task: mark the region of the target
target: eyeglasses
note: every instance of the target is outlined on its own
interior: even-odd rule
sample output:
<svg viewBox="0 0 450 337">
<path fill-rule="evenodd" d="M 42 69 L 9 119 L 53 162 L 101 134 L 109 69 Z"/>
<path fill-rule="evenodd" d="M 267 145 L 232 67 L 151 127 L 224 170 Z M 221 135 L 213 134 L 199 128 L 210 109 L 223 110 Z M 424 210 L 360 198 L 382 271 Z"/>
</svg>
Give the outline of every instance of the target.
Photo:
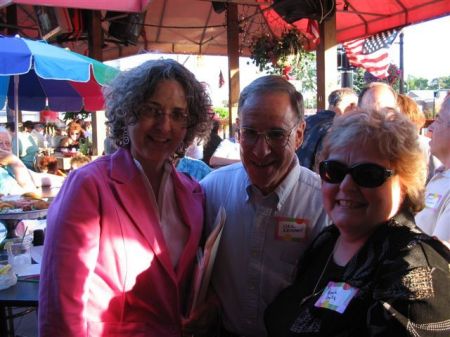
<svg viewBox="0 0 450 337">
<path fill-rule="evenodd" d="M 387 169 L 379 165 L 371 163 L 367 163 L 357 164 L 350 167 L 338 161 L 332 160 L 321 161 L 319 165 L 319 173 L 322 179 L 326 182 L 334 184 L 338 184 L 342 182 L 347 174 L 350 174 L 355 183 L 361 187 L 372 188 L 378 187 L 384 184 L 387 179 L 395 174 L 393 170 Z"/>
<path fill-rule="evenodd" d="M 433 124 L 438 125 L 444 125 L 448 127 L 449 125 L 450 127 L 450 123 L 449 121 L 445 121 L 441 116 L 442 115 L 437 114 L 435 119 L 433 123 Z"/>
<path fill-rule="evenodd" d="M 189 114 L 185 111 L 181 109 L 175 109 L 170 113 L 164 113 L 162 109 L 157 106 L 153 105 L 144 105 L 139 112 L 139 116 L 151 120 L 158 120 L 166 115 L 170 118 L 172 122 L 181 127 L 185 127 L 188 126 L 189 120 Z"/>
<path fill-rule="evenodd" d="M 10 143 L 12 142 L 6 141 L 0 141 L 0 147 L 1 149 L 6 148 L 10 148 L 12 144 Z"/>
<path fill-rule="evenodd" d="M 259 138 L 259 136 L 263 136 L 265 141 L 268 146 L 276 148 L 277 147 L 282 147 L 286 146 L 288 142 L 293 130 L 297 128 L 297 124 L 296 126 L 289 130 L 279 129 L 273 129 L 266 131 L 260 132 L 252 128 L 244 127 L 240 127 L 240 139 L 241 143 L 245 143 L 247 145 L 252 146 L 256 143 Z"/>
</svg>

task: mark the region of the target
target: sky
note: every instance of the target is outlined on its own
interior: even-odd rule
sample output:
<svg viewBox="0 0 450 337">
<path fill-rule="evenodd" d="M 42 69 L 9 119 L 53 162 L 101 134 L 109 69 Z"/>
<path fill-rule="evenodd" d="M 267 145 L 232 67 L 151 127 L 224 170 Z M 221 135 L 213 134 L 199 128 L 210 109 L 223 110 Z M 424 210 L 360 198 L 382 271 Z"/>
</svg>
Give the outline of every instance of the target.
<svg viewBox="0 0 450 337">
<path fill-rule="evenodd" d="M 443 76 L 450 76 L 450 45 L 449 41 L 450 27 L 450 16 L 441 18 L 410 26 L 403 29 L 404 37 L 404 62 L 405 80 L 409 75 L 431 79 Z M 227 57 L 223 56 L 168 55 L 163 57 L 172 57 L 192 71 L 200 81 L 204 81 L 210 84 L 210 95 L 214 105 L 222 105 L 224 99 L 228 97 L 227 78 L 228 67 L 227 62 Z M 240 89 L 244 87 L 261 74 L 248 58 L 240 58 Z M 161 58 L 161 54 L 144 54 L 104 63 L 119 67 L 123 70 L 135 66 L 149 59 Z M 391 61 L 399 67 L 399 36 L 391 47 Z M 221 70 L 226 83 L 223 87 L 219 89 L 219 74 Z"/>
<path fill-rule="evenodd" d="M 449 41 L 450 27 L 450 16 L 445 17 L 410 26 L 403 29 L 404 37 L 404 67 L 405 79 L 410 75 L 417 77 L 423 77 L 430 80 L 434 78 L 445 76 L 450 76 L 450 45 Z M 399 36 L 392 47 L 392 62 L 399 66 Z"/>
</svg>

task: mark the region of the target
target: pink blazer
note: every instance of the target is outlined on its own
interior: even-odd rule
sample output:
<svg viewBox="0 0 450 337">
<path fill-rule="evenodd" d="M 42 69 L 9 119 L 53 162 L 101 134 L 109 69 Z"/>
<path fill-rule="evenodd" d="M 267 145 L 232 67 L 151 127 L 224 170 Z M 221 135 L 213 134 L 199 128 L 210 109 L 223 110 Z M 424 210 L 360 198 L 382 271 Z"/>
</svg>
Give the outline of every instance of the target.
<svg viewBox="0 0 450 337">
<path fill-rule="evenodd" d="M 172 176 L 177 200 L 182 216 L 190 231 L 188 239 L 176 270 L 172 265 L 155 212 L 151 205 L 143 179 L 128 151 L 121 149 L 111 156 L 105 156 L 71 173 L 49 210 L 40 282 L 39 305 L 39 337 L 121 336 L 148 337 L 181 336 L 181 318 L 187 298 L 187 290 L 202 229 L 204 196 L 198 183 L 173 170 Z"/>
</svg>

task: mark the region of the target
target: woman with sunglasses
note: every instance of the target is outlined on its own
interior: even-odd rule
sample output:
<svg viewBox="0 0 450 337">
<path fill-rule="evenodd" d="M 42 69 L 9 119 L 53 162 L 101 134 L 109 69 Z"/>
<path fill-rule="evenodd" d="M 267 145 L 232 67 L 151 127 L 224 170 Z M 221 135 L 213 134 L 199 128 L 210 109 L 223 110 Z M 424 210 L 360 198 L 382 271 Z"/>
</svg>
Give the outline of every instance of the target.
<svg viewBox="0 0 450 337">
<path fill-rule="evenodd" d="M 404 116 L 390 109 L 378 112 L 361 110 L 350 113 L 336 119 L 324 142 L 319 169 L 322 180 L 322 192 L 325 209 L 334 223 L 320 233 L 308 250 L 299 266 L 297 278 L 294 284 L 282 291 L 266 311 L 265 318 L 269 336 L 379 337 L 404 336 L 450 336 L 450 275 L 449 271 L 450 253 L 439 241 L 424 234 L 415 226 L 413 214 L 423 207 L 423 191 L 426 174 L 426 166 L 417 138 L 417 130 Z"/>
</svg>

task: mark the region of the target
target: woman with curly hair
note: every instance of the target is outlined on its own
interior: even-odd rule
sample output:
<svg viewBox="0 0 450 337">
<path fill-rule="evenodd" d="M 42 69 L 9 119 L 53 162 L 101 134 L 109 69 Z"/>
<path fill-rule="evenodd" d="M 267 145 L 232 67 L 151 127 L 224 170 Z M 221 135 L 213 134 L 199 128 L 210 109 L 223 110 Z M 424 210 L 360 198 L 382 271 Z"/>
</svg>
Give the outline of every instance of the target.
<svg viewBox="0 0 450 337">
<path fill-rule="evenodd" d="M 46 244 L 42 265 L 40 288 L 39 336 L 109 336 L 158 337 L 182 335 L 182 315 L 187 303 L 187 294 L 202 230 L 204 196 L 198 182 L 176 170 L 171 159 L 182 154 L 194 139 L 205 137 L 209 132 L 211 119 L 208 113 L 210 101 L 203 87 L 185 67 L 173 60 L 152 60 L 119 75 L 105 91 L 106 113 L 112 136 L 119 148 L 114 154 L 102 157 L 72 172 L 49 210 Z"/>
</svg>

